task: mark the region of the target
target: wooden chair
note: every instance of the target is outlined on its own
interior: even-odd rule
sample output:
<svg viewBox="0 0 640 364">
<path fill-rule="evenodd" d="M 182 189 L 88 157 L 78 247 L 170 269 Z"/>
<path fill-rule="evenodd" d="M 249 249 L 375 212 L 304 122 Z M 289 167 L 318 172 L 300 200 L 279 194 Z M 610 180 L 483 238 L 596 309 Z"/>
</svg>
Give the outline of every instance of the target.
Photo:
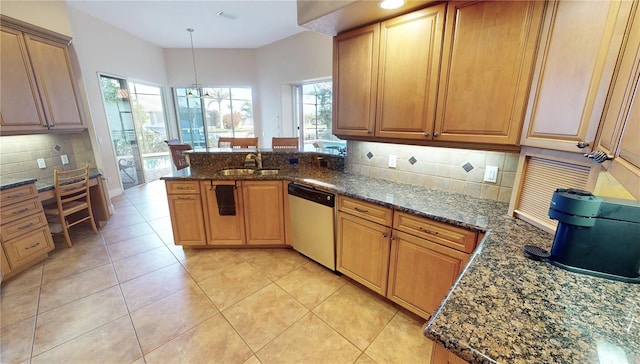
<svg viewBox="0 0 640 364">
<path fill-rule="evenodd" d="M 88 164 L 83 168 L 66 171 L 54 170 L 54 187 L 56 199 L 56 208 L 45 209 L 45 214 L 59 219 L 67 246 L 72 248 L 72 243 L 67 229 L 89 219 L 93 233 L 97 234 L 97 227 L 95 222 L 91 205 L 89 189 L 89 166 Z M 74 220 L 69 221 L 70 215 Z"/>
<path fill-rule="evenodd" d="M 229 142 L 231 147 L 235 149 L 240 148 L 258 148 L 258 137 L 248 137 L 244 138 L 238 137 L 220 137 L 218 142 Z"/>
<path fill-rule="evenodd" d="M 295 137 L 272 137 L 272 149 L 277 150 L 299 150 L 299 138 Z"/>
<path fill-rule="evenodd" d="M 176 170 L 180 170 L 185 168 L 189 166 L 189 162 L 184 152 L 184 151 L 193 149 L 189 144 L 180 143 L 180 141 L 176 139 L 171 139 L 169 140 L 165 140 L 169 148 L 171 153 L 172 159 L 176 168 Z"/>
</svg>

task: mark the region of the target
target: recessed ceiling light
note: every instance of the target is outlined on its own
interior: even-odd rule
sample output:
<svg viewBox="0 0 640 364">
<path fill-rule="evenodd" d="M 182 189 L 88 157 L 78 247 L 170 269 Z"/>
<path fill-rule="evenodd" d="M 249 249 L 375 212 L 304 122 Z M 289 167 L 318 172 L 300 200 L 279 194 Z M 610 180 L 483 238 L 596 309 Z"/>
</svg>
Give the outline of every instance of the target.
<svg viewBox="0 0 640 364">
<path fill-rule="evenodd" d="M 380 7 L 384 9 L 395 9 L 401 7 L 406 2 L 403 0 L 385 0 L 380 3 Z"/>
</svg>

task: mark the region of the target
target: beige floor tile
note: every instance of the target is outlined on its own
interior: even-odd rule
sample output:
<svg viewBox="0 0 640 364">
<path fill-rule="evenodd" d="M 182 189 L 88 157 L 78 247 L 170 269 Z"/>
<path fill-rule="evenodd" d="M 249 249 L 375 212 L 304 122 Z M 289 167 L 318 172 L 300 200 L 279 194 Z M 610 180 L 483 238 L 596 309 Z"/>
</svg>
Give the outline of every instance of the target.
<svg viewBox="0 0 640 364">
<path fill-rule="evenodd" d="M 262 364 L 258 358 L 254 355 L 255 356 L 252 356 L 243 363 L 244 364 Z"/>
<path fill-rule="evenodd" d="M 304 265 L 308 263 L 310 260 L 291 249 L 263 249 L 253 257 L 247 259 L 245 260 L 261 272 L 271 279 L 276 280 Z"/>
<path fill-rule="evenodd" d="M 174 293 L 193 286 L 195 283 L 179 263 L 176 263 L 136 278 L 121 284 L 121 289 L 130 312 L 136 311 L 147 305 L 153 303 Z"/>
<path fill-rule="evenodd" d="M 0 361 L 3 363 L 17 363 L 26 360 L 28 360 L 31 354 L 33 339 L 33 335 L 35 327 L 36 316 L 34 316 L 15 323 L 11 325 L 3 326 L 1 330 Z"/>
<path fill-rule="evenodd" d="M 147 364 L 162 363 L 203 363 L 214 362 L 230 364 L 237 363 L 241 364 L 252 356 L 252 352 L 228 323 L 224 319 L 221 315 L 216 315 L 192 329 L 182 334 L 173 340 L 144 356 Z"/>
<path fill-rule="evenodd" d="M 202 289 L 215 305 L 218 309 L 223 310 L 272 283 L 271 281 L 246 262 L 243 262 L 225 269 L 198 283 Z"/>
<path fill-rule="evenodd" d="M 394 305 L 364 288 L 349 282 L 312 311 L 332 327 L 362 350 L 366 348 L 394 316 L 398 310 Z"/>
<path fill-rule="evenodd" d="M 378 364 L 378 363 L 367 355 L 363 353 L 355 362 L 354 364 Z M 413 361 L 409 361 L 409 363 L 413 363 Z M 403 364 L 405 363 L 401 363 L 399 364 Z"/>
<path fill-rule="evenodd" d="M 57 250 L 45 261 L 42 282 L 44 284 L 100 266 L 111 263 L 106 248 L 103 243 L 81 247 L 75 246 L 71 248 L 64 248 L 61 252 Z"/>
<path fill-rule="evenodd" d="M 170 227 L 160 230 L 155 231 L 158 235 L 163 241 L 167 246 L 174 245 L 175 241 L 174 242 L 173 232 L 172 228 L 169 226 Z"/>
<path fill-rule="evenodd" d="M 112 262 L 118 279 L 121 283 L 168 266 L 177 262 L 177 260 L 164 245 L 158 248 L 145 252 L 118 261 Z"/>
<path fill-rule="evenodd" d="M 119 287 L 113 287 L 38 315 L 33 348 L 33 354 L 37 355 L 69 340 L 77 337 L 127 314 L 126 308 Z"/>
<path fill-rule="evenodd" d="M 1 327 L 4 327 L 34 316 L 37 314 L 38 303 L 38 299 L 40 291 L 40 287 L 35 287 L 16 294 L 1 297 L 0 322 Z"/>
<path fill-rule="evenodd" d="M 166 244 L 167 247 L 176 258 L 178 261 L 182 261 L 186 259 L 187 257 L 185 253 L 185 249 L 181 246 L 174 245 L 173 243 L 169 243 L 171 244 Z"/>
<path fill-rule="evenodd" d="M 42 285 L 40 296 L 40 300 L 37 312 L 41 313 L 95 293 L 118 284 L 113 268 L 111 264 L 107 264 L 57 280 Z"/>
<path fill-rule="evenodd" d="M 233 249 L 190 249 L 186 248 L 183 250 L 186 258 L 180 262 L 185 268 L 194 278 L 198 283 L 210 277 L 227 268 L 238 264 L 243 261 L 242 257 L 238 256 Z"/>
<path fill-rule="evenodd" d="M 191 287 L 175 293 L 132 313 L 131 317 L 141 346 L 144 353 L 148 353 L 204 321 L 219 313 L 215 307 L 198 287 Z"/>
<path fill-rule="evenodd" d="M 169 217 L 169 211 L 167 202 L 163 201 L 161 204 L 157 203 L 148 203 L 137 205 L 136 204 L 136 208 L 141 215 L 148 221 L 163 218 Z"/>
<path fill-rule="evenodd" d="M 135 237 L 130 239 L 124 240 L 107 246 L 112 261 L 116 261 L 147 251 L 164 246 L 163 242 L 154 231 L 152 233 Z"/>
<path fill-rule="evenodd" d="M 42 276 L 44 261 L 35 265 L 21 273 L 7 280 L 3 280 L 0 285 L 1 296 L 6 296 L 21 292 L 32 288 L 40 286 L 42 280 Z"/>
<path fill-rule="evenodd" d="M 102 229 L 102 231 L 109 231 L 142 223 L 146 221 L 143 216 L 139 213 L 136 208 L 132 206 L 119 209 L 115 210 L 115 213 L 111 217 L 106 225 Z"/>
<path fill-rule="evenodd" d="M 297 322 L 283 333 L 256 353 L 262 364 L 289 363 L 293 364 L 300 363 L 311 364 L 316 363 L 320 364 L 329 363 L 353 363 L 361 355 L 361 351 L 313 314 L 309 313 L 304 318 Z"/>
<path fill-rule="evenodd" d="M 105 242 L 107 245 L 130 239 L 135 237 L 149 234 L 154 232 L 150 225 L 145 222 L 132 225 L 122 227 L 102 232 Z"/>
<path fill-rule="evenodd" d="M 151 220 L 147 220 L 150 226 L 156 231 L 165 230 L 168 226 L 172 226 L 171 221 L 169 216 L 165 216 L 167 217 L 156 218 Z"/>
<path fill-rule="evenodd" d="M 412 315 L 400 310 L 396 315 L 377 337 L 365 352 L 368 355 L 379 364 L 392 363 L 404 363 L 409 362 L 430 364 L 433 347 L 433 341 L 427 338 L 423 334 L 423 327 L 425 320 L 419 319 Z"/>
<path fill-rule="evenodd" d="M 54 363 L 130 363 L 142 357 L 142 355 L 129 317 L 126 316 L 108 323 L 96 329 L 62 344 L 33 358 L 31 362 L 33 364 L 41 363 L 45 364 Z"/>
<path fill-rule="evenodd" d="M 254 351 L 258 350 L 306 314 L 308 310 L 275 284 L 271 284 L 233 306 L 223 311 L 223 314 L 245 341 Z"/>
<path fill-rule="evenodd" d="M 276 283 L 301 303 L 311 310 L 344 285 L 346 284 L 347 280 L 314 262 L 310 262 L 281 278 Z"/>
</svg>

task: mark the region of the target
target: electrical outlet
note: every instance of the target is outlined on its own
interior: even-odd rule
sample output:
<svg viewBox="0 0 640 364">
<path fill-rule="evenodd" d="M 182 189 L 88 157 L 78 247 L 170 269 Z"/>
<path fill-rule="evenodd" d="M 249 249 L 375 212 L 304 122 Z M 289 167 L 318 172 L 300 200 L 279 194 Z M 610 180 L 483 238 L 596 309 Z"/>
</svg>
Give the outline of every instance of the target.
<svg viewBox="0 0 640 364">
<path fill-rule="evenodd" d="M 487 166 L 485 170 L 484 179 L 485 182 L 497 183 L 498 168 L 497 166 Z"/>
<path fill-rule="evenodd" d="M 46 168 L 46 164 L 44 159 L 42 158 L 38 158 L 37 161 L 38 166 L 41 170 L 42 169 Z"/>
<path fill-rule="evenodd" d="M 61 160 L 63 165 L 69 164 L 69 160 L 67 155 L 66 154 L 62 154 L 64 155 L 61 155 Z"/>
<path fill-rule="evenodd" d="M 396 168 L 397 164 L 397 156 L 393 155 L 391 155 L 389 156 L 389 160 L 388 167 L 391 168 Z"/>
</svg>

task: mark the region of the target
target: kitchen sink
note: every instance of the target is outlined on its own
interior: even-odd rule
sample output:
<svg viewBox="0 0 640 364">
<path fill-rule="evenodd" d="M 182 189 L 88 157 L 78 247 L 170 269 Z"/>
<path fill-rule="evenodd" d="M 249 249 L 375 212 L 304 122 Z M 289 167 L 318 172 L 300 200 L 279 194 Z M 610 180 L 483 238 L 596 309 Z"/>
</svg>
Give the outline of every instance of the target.
<svg viewBox="0 0 640 364">
<path fill-rule="evenodd" d="M 276 175 L 279 173 L 279 169 L 260 169 L 262 170 L 258 170 L 254 173 L 257 175 Z"/>
<path fill-rule="evenodd" d="M 217 175 L 228 176 L 235 176 L 250 175 L 254 174 L 255 170 L 254 169 L 246 168 L 227 168 L 229 169 L 224 169 L 217 172 L 216 173 Z"/>
</svg>

